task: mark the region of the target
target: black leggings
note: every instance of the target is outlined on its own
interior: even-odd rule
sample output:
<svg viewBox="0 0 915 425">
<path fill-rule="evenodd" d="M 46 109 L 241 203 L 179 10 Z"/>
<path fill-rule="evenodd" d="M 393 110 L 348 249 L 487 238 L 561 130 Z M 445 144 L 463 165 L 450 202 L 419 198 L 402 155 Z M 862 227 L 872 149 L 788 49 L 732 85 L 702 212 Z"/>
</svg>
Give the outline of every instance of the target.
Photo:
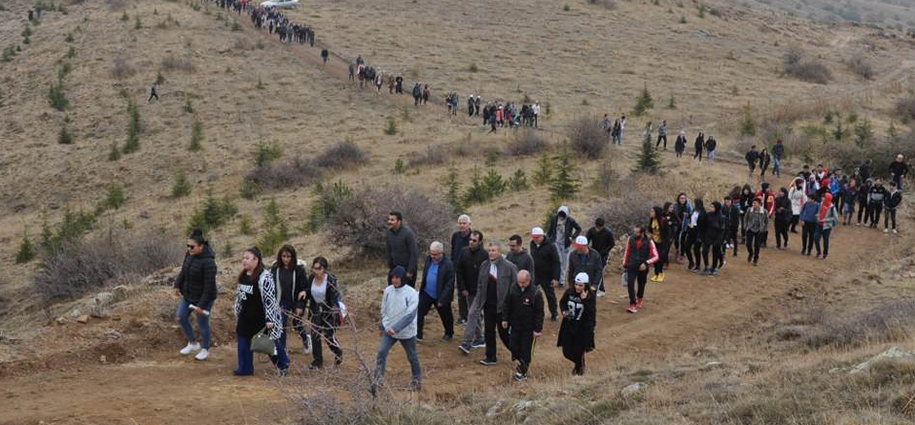
<svg viewBox="0 0 915 425">
<path fill-rule="evenodd" d="M 648 270 L 643 271 L 639 271 L 637 267 L 627 269 L 627 286 L 630 304 L 635 304 L 637 300 L 644 298 L 644 294 L 647 281 Z M 635 286 L 637 281 L 638 285 L 637 292 Z"/>
<path fill-rule="evenodd" d="M 876 227 L 879 223 L 881 214 L 883 210 L 883 202 L 874 202 L 869 205 L 869 209 L 871 224 L 871 226 Z"/>
<path fill-rule="evenodd" d="M 335 358 L 335 363 L 342 361 L 342 350 L 338 342 L 335 337 L 335 328 L 331 322 L 333 321 L 333 316 L 324 314 L 312 314 L 312 344 L 313 364 L 320 367 L 323 366 L 323 362 L 322 339 L 326 342 Z"/>
<path fill-rule="evenodd" d="M 780 220 L 775 220 L 775 234 L 777 246 L 779 249 L 782 245 L 782 238 L 784 241 L 784 246 L 787 247 L 788 245 L 789 237 L 788 226 L 789 226 L 788 222 Z"/>
<path fill-rule="evenodd" d="M 793 233 L 797 233 L 796 228 L 796 227 L 799 222 L 799 215 L 792 215 L 792 217 L 790 223 L 790 231 Z"/>
<path fill-rule="evenodd" d="M 864 218 L 864 224 L 868 224 L 869 215 L 869 211 L 868 206 L 866 201 L 858 200 L 858 208 L 857 223 L 860 224 L 862 223 L 862 215 Z"/>
<path fill-rule="evenodd" d="M 698 253 L 694 255 L 694 246 L 699 244 L 697 238 L 696 234 L 696 230 L 693 228 L 685 232 L 686 236 L 684 244 L 682 246 L 682 252 L 684 250 L 689 262 L 689 267 L 692 268 L 700 262 Z M 700 248 L 696 247 L 697 251 Z"/>
<path fill-rule="evenodd" d="M 747 231 L 746 244 L 748 251 L 748 261 L 753 260 L 751 261 L 757 262 L 759 258 L 759 253 L 762 240 L 761 236 L 762 232 L 758 232 Z"/>
<path fill-rule="evenodd" d="M 810 222 L 804 222 L 802 230 L 802 254 L 810 254 L 814 246 L 815 232 L 817 227 L 816 223 Z"/>
<path fill-rule="evenodd" d="M 574 362 L 575 366 L 573 373 L 579 375 L 584 374 L 585 360 L 585 355 L 586 351 L 584 345 L 571 344 L 567 344 L 562 347 L 563 356 L 570 361 Z"/>
<path fill-rule="evenodd" d="M 656 247 L 659 253 L 659 260 L 654 265 L 654 270 L 656 276 L 662 273 L 664 265 L 668 262 L 669 244 L 657 243 Z"/>
<path fill-rule="evenodd" d="M 714 251 L 716 250 L 712 250 L 713 246 L 709 244 L 703 244 L 702 249 L 702 254 L 703 264 L 705 269 L 709 269 L 709 255 L 710 251 Z M 714 261 L 713 264 L 712 262 L 713 266 L 712 268 L 714 268 Z"/>
<path fill-rule="evenodd" d="M 896 231 L 896 208 L 887 208 L 885 212 L 884 227 L 886 229 L 888 229 L 890 220 L 892 220 L 892 229 Z"/>
<path fill-rule="evenodd" d="M 831 232 L 831 228 L 827 229 L 823 229 L 822 226 L 818 226 L 815 233 L 815 245 L 817 252 L 818 256 L 822 254 L 824 258 L 828 256 L 829 250 L 829 245 Z M 821 238 L 823 243 L 823 249 L 821 252 Z"/>
</svg>

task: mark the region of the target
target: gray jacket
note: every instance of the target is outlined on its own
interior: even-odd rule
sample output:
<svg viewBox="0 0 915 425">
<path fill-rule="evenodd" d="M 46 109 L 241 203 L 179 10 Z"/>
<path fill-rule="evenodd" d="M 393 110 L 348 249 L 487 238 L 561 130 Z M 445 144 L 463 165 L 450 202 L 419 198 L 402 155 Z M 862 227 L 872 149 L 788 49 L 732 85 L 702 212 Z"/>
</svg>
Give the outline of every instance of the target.
<svg viewBox="0 0 915 425">
<path fill-rule="evenodd" d="M 511 252 L 504 258 L 516 266 L 519 272 L 522 270 L 527 270 L 531 275 L 533 283 L 534 271 L 533 257 L 525 250 L 523 249 L 517 254 Z"/>
<path fill-rule="evenodd" d="M 768 215 L 764 209 L 760 208 L 759 212 L 752 211 L 752 209 L 746 213 L 745 224 L 746 230 L 756 233 L 766 232 L 768 228 Z"/>
<path fill-rule="evenodd" d="M 496 289 L 497 299 L 497 312 L 501 313 L 505 298 L 512 286 L 517 285 L 518 268 L 512 263 L 503 257 L 495 261 L 497 271 L 497 285 Z M 489 285 L 489 276 L 490 266 L 493 262 L 488 259 L 481 264 L 479 271 L 477 292 L 473 301 L 471 310 L 477 310 L 481 311 L 486 302 L 488 283 Z"/>
<path fill-rule="evenodd" d="M 391 270 L 396 266 L 403 266 L 415 279 L 418 265 L 418 253 L 416 237 L 413 231 L 404 224 L 396 232 L 390 229 L 386 230 L 386 240 L 387 260 L 388 266 Z"/>
</svg>

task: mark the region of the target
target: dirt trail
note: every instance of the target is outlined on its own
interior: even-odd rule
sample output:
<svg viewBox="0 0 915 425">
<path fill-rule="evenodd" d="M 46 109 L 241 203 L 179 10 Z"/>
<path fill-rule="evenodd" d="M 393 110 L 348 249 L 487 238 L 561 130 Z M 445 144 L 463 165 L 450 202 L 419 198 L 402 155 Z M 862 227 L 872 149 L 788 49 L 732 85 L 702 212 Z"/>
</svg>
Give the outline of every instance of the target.
<svg viewBox="0 0 915 425">
<path fill-rule="evenodd" d="M 272 377 L 270 364 L 263 357 L 257 361 L 258 377 L 241 379 L 230 376 L 236 360 L 233 347 L 216 347 L 210 360 L 202 363 L 177 356 L 178 341 L 172 346 L 161 347 L 151 356 L 121 365 L 100 365 L 90 361 L 82 367 L 4 379 L 0 385 L 4 408 L 0 410 L 0 424 L 136 424 L 175 424 L 194 416 L 196 422 L 230 424 L 262 423 L 284 415 L 287 407 Z M 703 277 L 685 271 L 683 265 L 673 265 L 664 284 L 649 283 L 645 308 L 635 316 L 627 314 L 616 274 L 607 277 L 611 289 L 607 296 L 598 300 L 597 350 L 588 357 L 590 370 L 623 365 L 643 354 L 677 354 L 683 348 L 753 323 L 761 315 L 771 315 L 775 306 L 795 302 L 786 293 L 842 273 L 868 253 L 886 252 L 887 242 L 900 240 L 863 227 L 845 227 L 835 230 L 829 262 L 798 255 L 800 240 L 794 233 L 790 251 L 779 251 L 771 247 L 762 252 L 760 267 L 750 267 L 743 256 L 730 257 L 720 277 Z M 439 343 L 440 323 L 433 314 L 427 320 L 429 341 L 421 345 L 420 354 L 425 373 L 425 390 L 419 397 L 426 400 L 449 400 L 467 391 L 468 385 L 477 390 L 511 388 L 508 353 L 500 347 L 500 364 L 489 369 L 476 363 L 483 353 L 477 350 L 470 357 L 459 354 L 455 343 Z M 560 381 L 568 378 L 571 367 L 555 346 L 558 324 L 546 323 L 545 335 L 537 347 L 532 373 L 533 379 Z M 408 382 L 408 368 L 401 349 L 396 347 L 389 358 L 389 379 L 397 386 Z M 371 359 L 378 341 L 377 336 L 360 338 L 359 348 Z M 305 386 L 321 381 L 313 373 L 298 371 L 290 378 Z M 299 343 L 293 342 L 293 361 L 299 368 L 311 360 L 302 354 Z M 348 357 L 344 367 L 355 368 L 352 355 Z M 344 332 L 343 343 L 350 346 L 352 337 Z"/>
</svg>

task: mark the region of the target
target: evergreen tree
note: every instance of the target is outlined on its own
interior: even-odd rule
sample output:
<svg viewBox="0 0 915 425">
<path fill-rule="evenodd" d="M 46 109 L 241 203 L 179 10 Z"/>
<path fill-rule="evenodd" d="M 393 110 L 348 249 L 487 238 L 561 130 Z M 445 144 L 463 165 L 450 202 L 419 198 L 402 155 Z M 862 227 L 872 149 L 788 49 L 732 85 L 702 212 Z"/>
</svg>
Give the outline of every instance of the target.
<svg viewBox="0 0 915 425">
<path fill-rule="evenodd" d="M 138 107 L 134 101 L 130 99 L 128 106 L 129 119 L 128 128 L 128 137 L 123 149 L 123 153 L 128 154 L 138 151 L 140 147 L 139 142 L 139 136 L 142 130 L 142 126 Z"/>
<path fill-rule="evenodd" d="M 632 172 L 642 172 L 652 174 L 658 173 L 661 165 L 659 155 L 651 139 L 646 134 L 646 137 L 642 144 L 642 149 L 640 153 L 635 167 Z"/>
<path fill-rule="evenodd" d="M 833 132 L 833 135 L 837 141 L 842 141 L 848 131 L 844 127 L 843 129 L 842 121 L 843 120 L 839 119 L 837 120 L 836 121 L 836 127 Z"/>
<path fill-rule="evenodd" d="M 63 126 L 60 131 L 58 138 L 58 143 L 61 144 L 72 144 L 72 137 L 69 133 L 66 126 Z"/>
<path fill-rule="evenodd" d="M 175 182 L 172 189 L 172 197 L 176 198 L 180 198 L 186 196 L 190 194 L 192 190 L 192 186 L 188 181 L 186 175 L 183 171 L 180 171 L 176 178 Z"/>
<path fill-rule="evenodd" d="M 459 213 L 463 208 L 463 203 L 461 198 L 460 189 L 459 173 L 455 163 L 452 163 L 449 167 L 446 179 L 443 185 L 446 191 L 445 198 L 446 200 L 452 208 L 454 213 Z"/>
<path fill-rule="evenodd" d="M 24 235 L 15 259 L 17 264 L 22 264 L 27 263 L 31 261 L 36 257 L 37 253 L 35 248 L 27 234 Z"/>
<path fill-rule="evenodd" d="M 538 161 L 538 168 L 536 172 L 533 177 L 535 184 L 539 186 L 547 185 L 552 182 L 552 164 L 546 152 L 544 152 L 541 157 Z"/>
<path fill-rule="evenodd" d="M 634 108 L 634 115 L 639 116 L 643 115 L 644 113 L 653 108 L 654 104 L 653 99 L 647 87 L 647 82 L 643 88 L 638 98 L 637 97 L 637 102 Z"/>
<path fill-rule="evenodd" d="M 565 148 L 560 154 L 555 157 L 556 165 L 555 164 L 556 173 L 551 182 L 550 188 L 551 198 L 554 201 L 558 201 L 571 199 L 579 192 L 581 183 L 578 178 L 574 176 L 574 171 L 572 163 L 572 156 Z"/>
<path fill-rule="evenodd" d="M 744 109 L 744 114 L 740 124 L 741 134 L 743 136 L 747 136 L 752 137 L 756 135 L 757 131 L 757 125 L 752 115 L 751 107 L 748 104 Z"/>
<path fill-rule="evenodd" d="M 195 119 L 192 128 L 192 135 L 191 142 L 189 148 L 190 151 L 195 152 L 202 150 L 203 131 L 203 127 L 202 123 L 199 119 Z"/>
<path fill-rule="evenodd" d="M 854 130 L 855 136 L 855 141 L 858 146 L 863 148 L 869 144 L 873 137 L 873 130 L 872 125 L 869 119 L 865 117 L 856 125 Z"/>
<path fill-rule="evenodd" d="M 899 133 L 894 121 L 892 119 L 888 128 L 887 133 L 888 137 L 893 141 L 898 141 L 899 135 Z"/>
<path fill-rule="evenodd" d="M 263 227 L 265 232 L 260 237 L 257 244 L 261 251 L 267 253 L 275 252 L 280 245 L 288 239 L 289 235 L 289 228 L 286 220 L 281 214 L 279 206 L 275 199 L 272 199 L 265 210 L 264 221 Z"/>
</svg>

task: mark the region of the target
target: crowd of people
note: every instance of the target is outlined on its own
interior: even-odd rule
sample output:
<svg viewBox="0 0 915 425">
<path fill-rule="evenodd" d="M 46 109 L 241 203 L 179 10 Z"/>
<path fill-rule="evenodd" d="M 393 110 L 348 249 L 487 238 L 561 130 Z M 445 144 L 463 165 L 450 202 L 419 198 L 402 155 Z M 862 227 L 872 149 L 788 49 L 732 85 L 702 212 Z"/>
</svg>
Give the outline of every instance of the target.
<svg viewBox="0 0 915 425">
<path fill-rule="evenodd" d="M 412 389 L 421 389 L 422 371 L 416 345 L 427 340 L 427 314 L 436 309 L 443 328 L 442 343 L 455 340 L 456 324 L 464 326 L 457 345 L 464 355 L 482 347 L 485 353 L 480 363 L 487 366 L 496 365 L 499 341 L 507 348 L 517 365 L 512 377 L 519 382 L 527 379 L 537 339 L 542 337 L 547 311 L 551 322 L 561 321 L 556 345 L 573 365 L 572 374 L 584 374 L 586 353 L 595 348 L 597 299 L 606 295 L 604 279 L 616 239 L 601 216 L 586 232 L 566 206 L 560 206 L 552 216 L 547 230 L 537 226 L 530 230 L 528 244 L 520 234 L 509 236 L 507 252 L 500 240 L 485 240 L 482 232 L 474 229 L 469 215 L 459 215 L 447 255 L 443 241 L 432 242 L 423 260 L 415 232 L 405 224 L 403 214 L 394 210 L 387 216 L 385 238 L 388 285 L 382 296 L 379 325 L 381 340 L 375 364 L 376 385 L 382 385 L 390 349 L 398 343 L 405 349 L 412 373 Z M 888 169 L 889 183 L 874 175 L 870 160 L 865 161 L 848 177 L 838 169 L 804 166 L 788 186 L 776 189 L 770 184 L 736 186 L 722 199 L 709 200 L 680 193 L 675 199 L 647 210 L 644 223 L 635 225 L 629 230 L 619 263 L 629 301 L 626 311 L 635 314 L 646 308 L 647 282 L 665 282 L 665 271 L 674 263 L 686 264 L 689 271 L 714 278 L 745 245 L 747 262 L 755 267 L 761 262 L 773 228 L 776 249 L 789 250 L 791 235 L 801 233 L 800 254 L 827 261 L 833 229 L 854 224 L 877 227 L 883 214 L 884 233 L 897 233 L 896 213 L 902 202 L 901 186 L 909 171 L 901 154 Z M 253 351 L 266 352 L 281 376 L 289 369 L 286 334 L 290 330 L 298 334 L 312 359 L 309 369 L 324 368 L 323 344 L 333 353 L 335 366 L 343 362 L 343 351 L 334 333 L 348 318 L 341 284 L 331 272 L 328 259 L 318 256 L 309 263 L 299 259 L 295 247 L 284 245 L 269 266 L 257 248 L 245 249 L 237 282 L 235 308 L 238 360 L 236 375 L 253 375 Z M 215 255 L 200 231 L 193 231 L 187 242 L 187 254 L 174 286 L 181 297 L 176 313 L 188 343 L 179 353 L 205 361 L 209 355 L 211 335 L 209 319 L 217 294 Z M 196 314 L 200 337 L 195 334 L 190 317 Z M 458 300 L 457 321 L 452 310 L 454 297 Z"/>
</svg>

